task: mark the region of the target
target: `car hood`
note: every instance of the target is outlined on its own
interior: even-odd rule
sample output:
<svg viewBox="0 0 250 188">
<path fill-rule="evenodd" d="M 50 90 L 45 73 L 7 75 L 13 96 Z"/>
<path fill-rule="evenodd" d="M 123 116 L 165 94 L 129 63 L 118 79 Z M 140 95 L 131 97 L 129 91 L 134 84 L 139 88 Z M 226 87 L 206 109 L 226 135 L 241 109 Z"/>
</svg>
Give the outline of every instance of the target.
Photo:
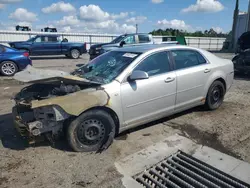
<svg viewBox="0 0 250 188">
<path fill-rule="evenodd" d="M 48 70 L 38 69 L 28 65 L 27 68 L 20 72 L 15 74 L 14 79 L 15 79 L 21 82 L 28 83 L 40 83 L 59 82 L 57 81 L 67 84 L 74 84 L 83 85 L 96 84 L 101 85 L 101 84 L 96 82 L 90 81 L 86 79 L 76 76 L 72 75 L 69 73 L 63 71 L 53 70 Z"/>
</svg>

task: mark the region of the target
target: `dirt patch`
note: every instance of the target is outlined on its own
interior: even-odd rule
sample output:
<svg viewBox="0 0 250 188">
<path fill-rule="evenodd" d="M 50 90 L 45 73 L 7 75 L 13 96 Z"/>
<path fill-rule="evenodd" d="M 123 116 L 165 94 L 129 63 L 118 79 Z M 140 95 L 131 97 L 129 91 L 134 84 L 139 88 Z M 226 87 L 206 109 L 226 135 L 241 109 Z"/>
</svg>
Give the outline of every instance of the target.
<svg viewBox="0 0 250 188">
<path fill-rule="evenodd" d="M 175 122 L 166 122 L 164 124 L 173 128 L 181 131 L 181 135 L 187 137 L 192 140 L 198 144 L 209 147 L 214 148 L 214 149 L 239 159 L 242 159 L 240 155 L 233 151 L 232 150 L 231 148 L 228 148 L 223 145 L 219 139 L 219 134 L 217 133 L 204 132 L 198 129 L 195 125 L 189 124 L 179 124 Z"/>
<path fill-rule="evenodd" d="M 8 179 L 5 177 L 0 177 L 0 186 L 8 182 Z"/>
<path fill-rule="evenodd" d="M 24 160 L 15 160 L 17 161 L 7 163 L 6 165 L 1 168 L 3 171 L 10 171 L 15 170 L 19 168 L 23 165 L 26 164 L 27 161 L 23 159 Z"/>
</svg>

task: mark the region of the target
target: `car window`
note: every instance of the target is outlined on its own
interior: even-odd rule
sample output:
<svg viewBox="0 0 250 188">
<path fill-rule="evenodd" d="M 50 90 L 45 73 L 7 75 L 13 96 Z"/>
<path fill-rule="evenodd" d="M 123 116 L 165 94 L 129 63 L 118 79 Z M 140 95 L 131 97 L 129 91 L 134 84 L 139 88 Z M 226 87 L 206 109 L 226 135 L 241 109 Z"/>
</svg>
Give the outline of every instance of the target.
<svg viewBox="0 0 250 188">
<path fill-rule="evenodd" d="M 173 56 L 175 61 L 175 66 L 176 70 L 187 68 L 199 65 L 207 63 L 203 56 L 199 53 L 195 51 L 191 50 L 173 50 L 172 53 Z"/>
<path fill-rule="evenodd" d="M 42 41 L 41 37 L 37 37 L 34 42 L 38 43 L 41 42 L 42 42 Z"/>
<path fill-rule="evenodd" d="M 152 76 L 168 72 L 170 71 L 170 67 L 169 58 L 167 52 L 160 52 L 155 54 L 154 54 L 148 57 L 139 64 L 134 70 L 138 70 L 142 71 L 147 72 L 149 76 Z"/>
<path fill-rule="evenodd" d="M 139 43 L 146 43 L 150 42 L 150 39 L 148 35 L 138 35 L 139 41 Z"/>
<path fill-rule="evenodd" d="M 135 42 L 135 38 L 132 34 L 131 36 L 127 36 L 124 40 L 126 44 L 134 44 Z"/>
<path fill-rule="evenodd" d="M 50 36 L 52 37 L 48 37 L 48 42 L 58 42 L 58 38 L 55 36 Z"/>
</svg>

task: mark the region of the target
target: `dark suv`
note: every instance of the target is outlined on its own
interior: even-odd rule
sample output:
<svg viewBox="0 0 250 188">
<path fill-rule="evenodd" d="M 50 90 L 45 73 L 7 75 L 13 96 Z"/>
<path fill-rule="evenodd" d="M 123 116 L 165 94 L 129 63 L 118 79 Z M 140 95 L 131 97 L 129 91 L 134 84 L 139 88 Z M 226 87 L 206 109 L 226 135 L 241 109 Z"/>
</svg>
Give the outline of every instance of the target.
<svg viewBox="0 0 250 188">
<path fill-rule="evenodd" d="M 238 40 L 237 47 L 236 55 L 233 59 L 235 70 L 239 72 L 245 73 L 249 73 L 250 71 L 250 32 L 246 32 L 242 34 Z"/>
</svg>

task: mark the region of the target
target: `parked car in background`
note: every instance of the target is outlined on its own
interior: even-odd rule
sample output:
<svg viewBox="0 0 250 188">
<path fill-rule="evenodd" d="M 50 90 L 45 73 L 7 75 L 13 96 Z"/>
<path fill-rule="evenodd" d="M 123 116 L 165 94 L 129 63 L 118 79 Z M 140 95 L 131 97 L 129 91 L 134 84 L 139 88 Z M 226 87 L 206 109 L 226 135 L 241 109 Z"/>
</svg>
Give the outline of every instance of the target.
<svg viewBox="0 0 250 188">
<path fill-rule="evenodd" d="M 21 50 L 25 50 L 29 52 L 31 56 L 50 55 L 65 55 L 74 59 L 76 59 L 80 57 L 83 53 L 87 53 L 86 47 L 86 43 L 71 43 L 66 39 L 61 39 L 63 38 L 59 35 L 38 35 L 34 37 L 33 37 L 26 41 L 16 42 L 10 42 L 9 45 L 13 48 L 15 48 Z"/>
<path fill-rule="evenodd" d="M 0 73 L 3 75 L 8 76 L 12 76 L 17 72 L 26 68 L 27 65 L 32 65 L 32 62 L 30 58 L 29 57 L 29 53 L 24 51 L 20 51 L 3 45 L 0 45 Z"/>
<path fill-rule="evenodd" d="M 250 73 L 250 32 L 246 32 L 245 34 L 244 32 L 238 40 L 237 46 L 236 55 L 233 59 L 234 65 L 236 71 L 242 73 Z"/>
<path fill-rule="evenodd" d="M 209 110 L 214 110 L 220 107 L 223 102 L 224 96 L 233 83 L 234 73 L 232 61 L 220 58 L 204 50 L 179 45 L 175 46 L 171 45 L 146 45 L 130 47 L 118 48 L 104 54 L 70 74 L 62 71 L 27 69 L 15 75 L 15 79 L 29 83 L 33 83 L 17 94 L 15 98 L 16 104 L 13 110 L 13 116 L 16 124 L 21 134 L 30 136 L 33 138 L 37 136 L 45 136 L 53 138 L 65 131 L 69 144 L 74 151 L 82 152 L 85 151 L 95 151 L 107 148 L 112 142 L 115 135 L 130 128 L 144 124 L 166 116 L 180 112 L 199 105 L 205 105 Z"/>
<path fill-rule="evenodd" d="M 136 34 L 126 34 L 119 36 L 109 43 L 96 44 L 91 46 L 89 52 L 90 58 L 91 60 L 100 55 L 106 52 L 117 48 L 130 46 L 133 45 L 154 44 L 153 43 L 152 35 L 150 34 L 142 33 Z"/>
</svg>

